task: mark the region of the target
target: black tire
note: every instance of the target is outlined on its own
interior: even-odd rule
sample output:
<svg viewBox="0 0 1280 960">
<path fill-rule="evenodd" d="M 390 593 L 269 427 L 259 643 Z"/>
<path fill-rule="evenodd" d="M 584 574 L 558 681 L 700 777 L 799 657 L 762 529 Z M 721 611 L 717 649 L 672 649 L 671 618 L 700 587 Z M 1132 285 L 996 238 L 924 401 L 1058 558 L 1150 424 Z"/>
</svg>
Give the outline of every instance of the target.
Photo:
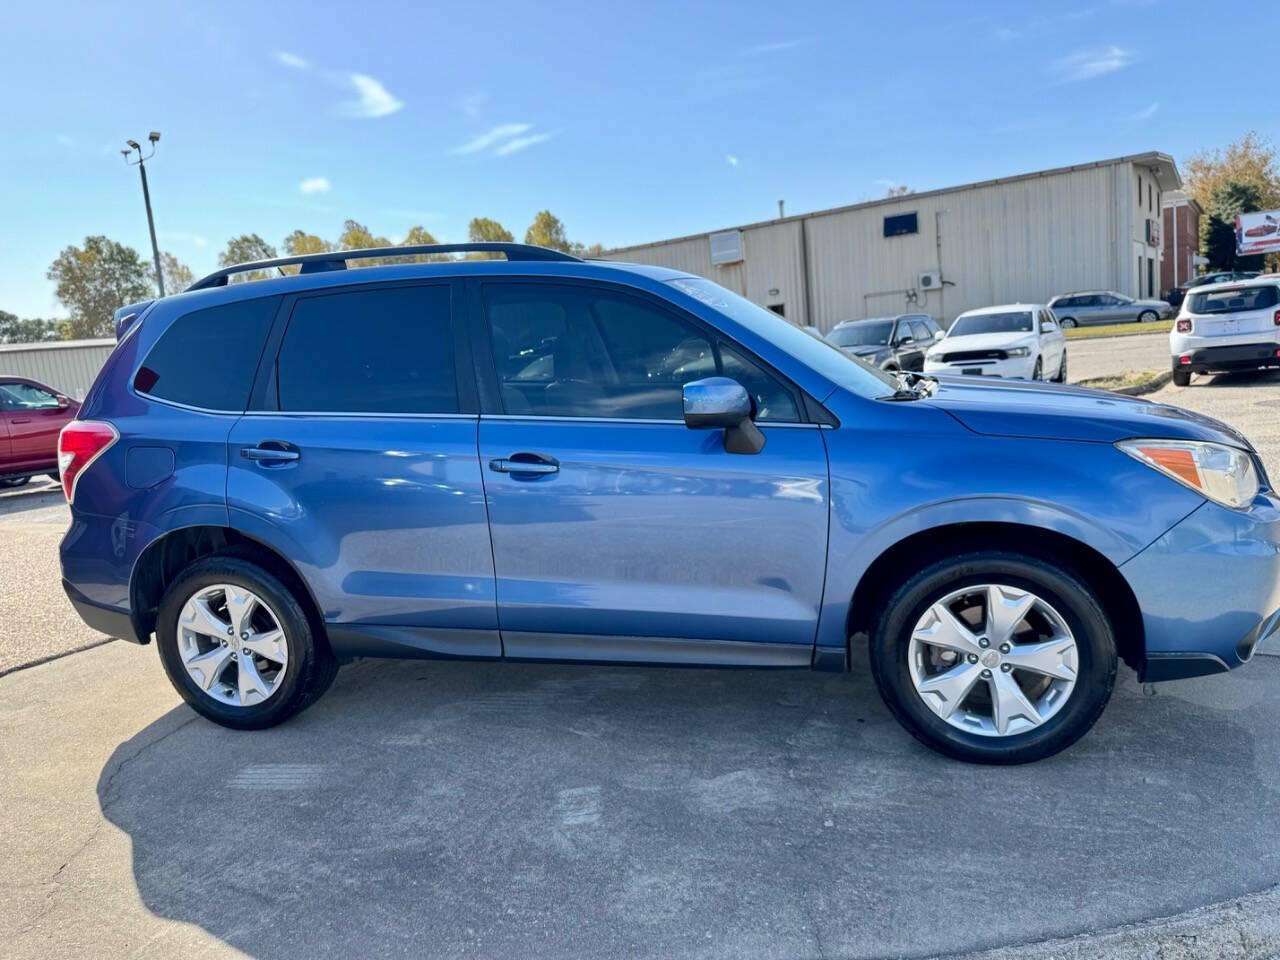
<svg viewBox="0 0 1280 960">
<path fill-rule="evenodd" d="M 26 485 L 31 478 L 27 476 L 20 477 L 0 478 L 0 489 L 14 489 Z"/>
<path fill-rule="evenodd" d="M 1174 385 L 1181 387 L 1189 387 L 1191 379 L 1191 372 L 1176 365 L 1172 371 L 1172 381 Z"/>
<path fill-rule="evenodd" d="M 1067 353 L 1064 349 L 1058 372 L 1054 379 L 1056 382 L 1065 384 L 1067 382 L 1068 364 Z"/>
<path fill-rule="evenodd" d="M 61 478 L 60 474 L 56 472 L 48 473 L 47 477 L 57 484 L 61 485 Z"/>
<path fill-rule="evenodd" d="M 1062 329 L 1072 329 L 1077 327 L 1077 321 L 1073 318 L 1069 317 L 1061 318 L 1060 325 Z"/>
<path fill-rule="evenodd" d="M 896 589 L 881 613 L 869 639 L 871 669 L 877 685 L 891 713 L 913 736 L 935 751 L 962 761 L 991 764 L 1021 764 L 1048 757 L 1069 747 L 1093 726 L 1110 698 L 1116 677 L 1117 657 L 1112 625 L 1095 595 L 1070 568 L 1031 556 L 1001 551 L 979 551 L 938 560 L 910 577 Z M 916 622 L 934 602 L 956 589 L 986 583 L 998 583 L 1034 592 L 1056 608 L 1070 628 L 1077 645 L 1078 669 L 1075 686 L 1065 704 L 1040 726 L 1026 732 L 997 737 L 959 730 L 933 712 L 915 689 L 908 661 L 909 640 Z"/>
<path fill-rule="evenodd" d="M 1043 365 L 1041 357 L 1037 357 L 1033 369 L 1031 379 L 1034 381 L 1038 381 L 1042 379 L 1043 375 Z"/>
<path fill-rule="evenodd" d="M 331 685 L 338 667 L 318 624 L 312 622 L 298 599 L 276 576 L 249 560 L 235 556 L 212 556 L 197 561 L 186 568 L 168 588 L 160 605 L 156 625 L 157 646 L 163 666 L 173 686 L 194 710 L 216 723 L 234 729 L 261 729 L 275 726 L 309 706 Z M 252 590 L 274 610 L 285 635 L 288 663 L 280 685 L 264 702 L 247 706 L 226 705 L 205 693 L 190 677 L 180 658 L 177 633 L 178 617 L 187 599 L 200 588 L 218 583 L 228 583 Z"/>
<path fill-rule="evenodd" d="M 1147 310 L 1140 313 L 1137 319 L 1139 323 L 1146 323 L 1155 322 L 1159 319 L 1158 315 L 1155 311 Z"/>
</svg>

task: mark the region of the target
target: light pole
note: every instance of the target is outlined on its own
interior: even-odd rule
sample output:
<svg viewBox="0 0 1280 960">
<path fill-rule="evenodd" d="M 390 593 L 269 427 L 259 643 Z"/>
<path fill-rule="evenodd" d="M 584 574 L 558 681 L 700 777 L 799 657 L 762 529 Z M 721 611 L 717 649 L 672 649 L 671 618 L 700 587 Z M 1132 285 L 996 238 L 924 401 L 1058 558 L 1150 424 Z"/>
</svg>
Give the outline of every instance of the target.
<svg viewBox="0 0 1280 960">
<path fill-rule="evenodd" d="M 145 161 L 153 156 L 160 136 L 160 132 L 152 131 L 148 137 L 152 151 L 144 157 L 140 146 L 136 141 L 127 140 L 128 149 L 121 151 L 126 164 L 139 166 L 152 248 L 158 288 L 160 297 L 165 297 L 164 277 L 162 273 L 160 255 L 158 248 L 145 168 Z M 136 152 L 137 160 L 131 160 L 130 155 Z"/>
</svg>

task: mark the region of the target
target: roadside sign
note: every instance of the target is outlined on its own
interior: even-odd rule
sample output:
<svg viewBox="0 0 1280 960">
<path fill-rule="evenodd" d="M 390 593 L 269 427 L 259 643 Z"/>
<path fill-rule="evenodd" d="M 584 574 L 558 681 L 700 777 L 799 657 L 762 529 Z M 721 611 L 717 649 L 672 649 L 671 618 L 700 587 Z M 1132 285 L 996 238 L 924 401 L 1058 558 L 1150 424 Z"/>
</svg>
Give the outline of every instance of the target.
<svg viewBox="0 0 1280 960">
<path fill-rule="evenodd" d="M 1241 214 L 1237 216 L 1236 229 L 1236 251 L 1238 256 L 1259 254 L 1280 250 L 1280 210 L 1274 210 Z"/>
</svg>

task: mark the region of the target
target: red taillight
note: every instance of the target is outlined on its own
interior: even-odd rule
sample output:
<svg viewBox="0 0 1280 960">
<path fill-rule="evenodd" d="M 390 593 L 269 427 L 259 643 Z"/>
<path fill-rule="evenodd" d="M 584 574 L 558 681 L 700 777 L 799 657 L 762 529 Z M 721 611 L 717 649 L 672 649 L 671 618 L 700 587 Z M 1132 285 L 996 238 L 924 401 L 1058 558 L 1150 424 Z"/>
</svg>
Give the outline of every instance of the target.
<svg viewBox="0 0 1280 960">
<path fill-rule="evenodd" d="M 1274 314 L 1273 319 L 1275 325 L 1280 327 L 1280 310 L 1276 310 Z"/>
<path fill-rule="evenodd" d="M 1179 319 L 1176 323 L 1176 331 L 1179 333 L 1189 333 L 1192 329 L 1192 323 L 1190 319 Z M 1280 323 L 1280 319 L 1276 322 Z"/>
<path fill-rule="evenodd" d="M 119 435 L 114 426 L 107 422 L 74 420 L 67 424 L 60 433 L 58 448 L 58 462 L 64 494 L 69 503 L 73 500 L 77 481 L 82 472 L 117 441 Z"/>
<path fill-rule="evenodd" d="M 1184 355 L 1179 358 L 1179 363 L 1183 365 L 1189 365 L 1191 362 L 1191 357 L 1188 355 Z"/>
</svg>

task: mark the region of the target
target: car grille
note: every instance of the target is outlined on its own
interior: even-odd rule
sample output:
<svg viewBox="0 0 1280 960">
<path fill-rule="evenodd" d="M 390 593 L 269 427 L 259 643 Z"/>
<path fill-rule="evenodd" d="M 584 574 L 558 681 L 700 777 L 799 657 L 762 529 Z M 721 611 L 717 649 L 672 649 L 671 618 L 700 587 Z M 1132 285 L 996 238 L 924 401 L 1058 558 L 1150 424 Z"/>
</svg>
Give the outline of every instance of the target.
<svg viewBox="0 0 1280 960">
<path fill-rule="evenodd" d="M 946 363 L 955 363 L 1003 360 L 1007 359 L 1007 353 L 1003 350 L 973 350 L 969 351 L 959 351 L 942 354 L 941 360 Z"/>
</svg>

